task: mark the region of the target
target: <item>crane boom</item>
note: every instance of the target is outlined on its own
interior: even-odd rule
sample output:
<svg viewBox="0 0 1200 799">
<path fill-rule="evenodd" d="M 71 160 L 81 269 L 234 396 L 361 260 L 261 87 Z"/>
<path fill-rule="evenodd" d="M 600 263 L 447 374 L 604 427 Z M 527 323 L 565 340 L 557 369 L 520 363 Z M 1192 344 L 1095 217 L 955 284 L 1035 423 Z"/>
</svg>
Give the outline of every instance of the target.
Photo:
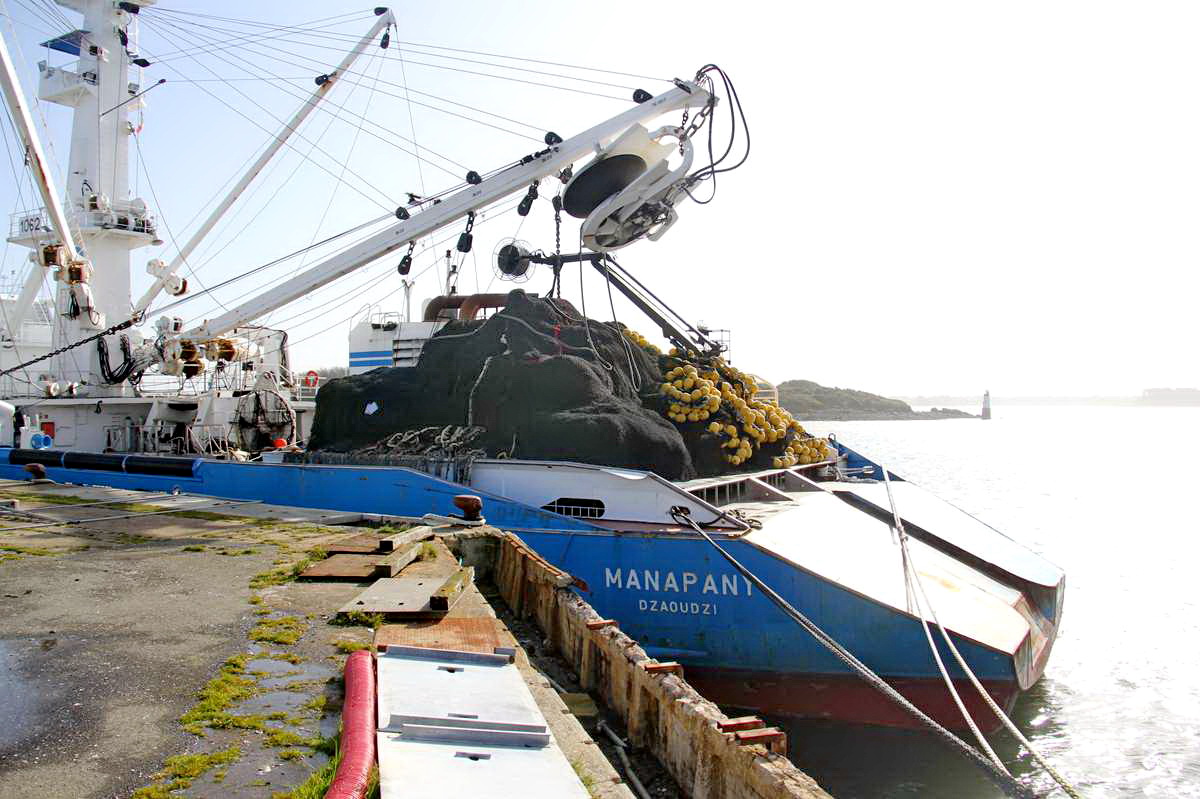
<svg viewBox="0 0 1200 799">
<path fill-rule="evenodd" d="M 221 335 L 281 307 L 394 251 L 504 197 L 527 189 L 531 183 L 559 172 L 576 161 L 594 152 L 634 125 L 675 110 L 706 106 L 711 100 L 711 94 L 694 83 L 677 81 L 675 87 L 573 137 L 549 147 L 532 158 L 467 187 L 354 246 L 318 264 L 215 318 L 178 335 L 179 339 L 204 340 Z"/>
</svg>

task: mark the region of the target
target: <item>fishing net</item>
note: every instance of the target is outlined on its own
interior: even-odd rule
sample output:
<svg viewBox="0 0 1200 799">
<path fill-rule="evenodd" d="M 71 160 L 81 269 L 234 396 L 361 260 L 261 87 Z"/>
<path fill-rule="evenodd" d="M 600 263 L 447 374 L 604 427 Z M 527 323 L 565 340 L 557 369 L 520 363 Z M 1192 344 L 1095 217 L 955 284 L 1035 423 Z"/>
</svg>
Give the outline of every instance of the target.
<svg viewBox="0 0 1200 799">
<path fill-rule="evenodd" d="M 690 451 L 678 429 L 659 412 L 661 368 L 653 354 L 627 340 L 621 325 L 577 318 L 550 301 L 511 291 L 505 309 L 484 321 L 451 322 L 425 344 L 417 367 L 382 369 L 325 383 L 319 394 L 309 450 L 378 452 L 380 443 L 398 433 L 450 425 L 482 429 L 470 445 L 490 456 L 572 461 L 653 471 L 666 479 L 689 479 L 698 475 Z"/>
</svg>

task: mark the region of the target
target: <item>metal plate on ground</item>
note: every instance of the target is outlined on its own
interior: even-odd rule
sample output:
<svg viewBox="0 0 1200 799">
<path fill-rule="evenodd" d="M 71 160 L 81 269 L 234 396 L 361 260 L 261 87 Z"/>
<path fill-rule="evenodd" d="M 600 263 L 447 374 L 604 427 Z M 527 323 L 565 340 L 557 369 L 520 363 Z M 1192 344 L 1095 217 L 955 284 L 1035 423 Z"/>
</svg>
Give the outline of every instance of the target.
<svg viewBox="0 0 1200 799">
<path fill-rule="evenodd" d="M 371 579 L 375 571 L 376 564 L 382 557 L 377 554 L 334 554 L 308 567 L 296 578 L 303 580 L 336 580 L 365 581 Z M 439 586 L 434 586 L 430 590 L 434 590 Z"/>
<path fill-rule="evenodd" d="M 537 748 L 409 739 L 398 733 L 381 731 L 377 734 L 377 754 L 380 773 L 380 794 L 383 799 L 409 799 L 413 797 L 471 797 L 475 799 L 510 799 L 515 796 L 533 799 L 587 799 L 591 795 L 580 781 L 570 762 L 557 745 Z"/>
<path fill-rule="evenodd" d="M 376 631 L 374 641 L 377 649 L 383 646 L 410 646 L 490 654 L 497 648 L 511 645 L 501 634 L 504 628 L 500 620 L 490 617 L 474 617 L 470 618 L 444 618 L 433 620 L 407 623 L 403 625 L 383 625 Z"/>
<path fill-rule="evenodd" d="M 368 554 L 380 552 L 379 545 L 380 537 L 372 534 L 360 534 L 340 539 L 324 547 L 329 554 Z"/>
<path fill-rule="evenodd" d="M 384 618 L 441 617 L 446 611 L 433 611 L 429 603 L 431 595 L 445 581 L 435 577 L 412 577 L 399 577 L 378 579 L 357 597 L 339 610 L 339 614 L 359 613 L 382 614 Z"/>
</svg>

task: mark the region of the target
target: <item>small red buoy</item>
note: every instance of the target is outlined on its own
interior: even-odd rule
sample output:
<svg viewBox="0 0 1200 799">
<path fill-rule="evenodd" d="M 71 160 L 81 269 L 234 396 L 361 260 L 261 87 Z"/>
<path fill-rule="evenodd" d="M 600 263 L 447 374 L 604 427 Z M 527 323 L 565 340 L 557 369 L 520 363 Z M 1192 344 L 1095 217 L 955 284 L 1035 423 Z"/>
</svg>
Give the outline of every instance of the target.
<svg viewBox="0 0 1200 799">
<path fill-rule="evenodd" d="M 281 449 L 287 446 L 287 441 L 283 438 L 276 438 L 273 442 L 273 446 L 277 449 Z"/>
</svg>

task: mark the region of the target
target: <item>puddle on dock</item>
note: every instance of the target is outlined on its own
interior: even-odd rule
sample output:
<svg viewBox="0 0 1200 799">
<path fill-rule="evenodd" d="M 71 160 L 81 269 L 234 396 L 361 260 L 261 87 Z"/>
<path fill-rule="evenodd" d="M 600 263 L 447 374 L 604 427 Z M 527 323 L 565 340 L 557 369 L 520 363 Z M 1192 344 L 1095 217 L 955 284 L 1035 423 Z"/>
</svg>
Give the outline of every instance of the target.
<svg viewBox="0 0 1200 799">
<path fill-rule="evenodd" d="M 0 708 L 3 708 L 4 723 L 0 725 L 0 757 L 10 753 L 16 745 L 29 737 L 40 724 L 35 710 L 40 703 L 37 683 L 22 674 L 20 652 L 31 647 L 43 647 L 44 643 L 36 639 L 0 639 Z M 53 642 L 57 639 L 46 639 Z"/>
</svg>

